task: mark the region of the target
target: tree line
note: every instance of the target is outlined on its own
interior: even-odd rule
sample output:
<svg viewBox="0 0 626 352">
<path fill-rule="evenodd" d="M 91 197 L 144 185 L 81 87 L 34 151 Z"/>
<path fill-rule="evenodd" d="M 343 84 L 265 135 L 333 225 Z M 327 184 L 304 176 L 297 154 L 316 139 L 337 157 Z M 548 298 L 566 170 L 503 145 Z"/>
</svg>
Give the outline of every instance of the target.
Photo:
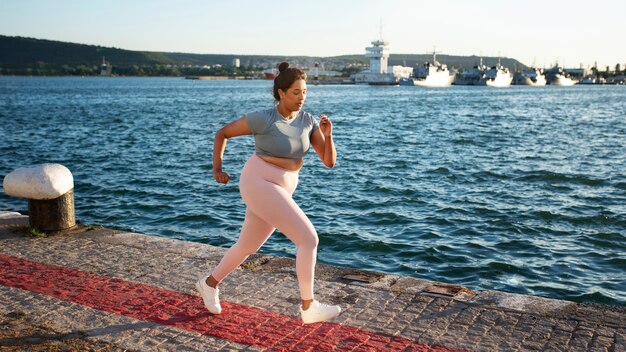
<svg viewBox="0 0 626 352">
<path fill-rule="evenodd" d="M 145 65 L 113 66 L 112 70 L 112 74 L 118 76 L 161 77 L 202 76 L 217 76 L 250 77 L 259 75 L 263 68 L 257 67 L 229 67 L 227 66 L 206 68 L 192 67 L 184 67 L 172 65 L 157 64 L 155 65 Z M 0 75 L 21 75 L 44 76 L 100 76 L 100 65 L 53 65 L 42 63 L 38 63 L 22 67 L 4 67 L 0 66 Z"/>
</svg>

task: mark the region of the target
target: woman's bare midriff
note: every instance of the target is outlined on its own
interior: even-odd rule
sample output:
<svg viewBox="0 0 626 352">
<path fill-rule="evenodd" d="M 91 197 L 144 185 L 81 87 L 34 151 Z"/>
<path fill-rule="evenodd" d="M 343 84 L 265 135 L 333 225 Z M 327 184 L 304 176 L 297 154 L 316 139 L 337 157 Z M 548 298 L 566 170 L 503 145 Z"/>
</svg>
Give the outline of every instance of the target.
<svg viewBox="0 0 626 352">
<path fill-rule="evenodd" d="M 293 159 L 283 158 L 268 156 L 259 156 L 260 158 L 269 163 L 281 168 L 291 171 L 298 171 L 303 165 L 303 159 Z"/>
</svg>

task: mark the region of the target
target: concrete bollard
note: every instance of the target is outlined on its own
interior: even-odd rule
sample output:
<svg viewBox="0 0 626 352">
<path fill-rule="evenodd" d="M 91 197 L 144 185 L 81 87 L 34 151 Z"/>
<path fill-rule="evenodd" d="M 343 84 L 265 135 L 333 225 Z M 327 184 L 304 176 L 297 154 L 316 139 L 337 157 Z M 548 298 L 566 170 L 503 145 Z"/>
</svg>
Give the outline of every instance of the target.
<svg viewBox="0 0 626 352">
<path fill-rule="evenodd" d="M 65 166 L 58 164 L 44 164 L 31 167 L 17 169 L 11 172 L 4 178 L 3 187 L 6 194 L 11 196 L 29 199 L 29 218 L 30 226 L 44 232 L 55 232 L 70 229 L 76 225 L 74 206 L 74 186 L 72 174 Z"/>
</svg>

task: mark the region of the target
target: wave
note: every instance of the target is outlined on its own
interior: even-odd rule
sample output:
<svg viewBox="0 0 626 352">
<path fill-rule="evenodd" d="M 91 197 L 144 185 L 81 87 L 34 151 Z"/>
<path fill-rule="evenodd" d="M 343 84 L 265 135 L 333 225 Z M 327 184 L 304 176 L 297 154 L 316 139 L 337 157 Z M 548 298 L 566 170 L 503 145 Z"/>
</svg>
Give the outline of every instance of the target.
<svg viewBox="0 0 626 352">
<path fill-rule="evenodd" d="M 549 171 L 542 170 L 538 171 L 525 172 L 522 176 L 517 177 L 513 180 L 517 181 L 538 182 L 545 183 L 568 184 L 582 185 L 594 187 L 604 187 L 610 185 L 610 181 L 609 180 L 594 178 L 586 175 L 578 174 L 567 174 Z"/>
</svg>

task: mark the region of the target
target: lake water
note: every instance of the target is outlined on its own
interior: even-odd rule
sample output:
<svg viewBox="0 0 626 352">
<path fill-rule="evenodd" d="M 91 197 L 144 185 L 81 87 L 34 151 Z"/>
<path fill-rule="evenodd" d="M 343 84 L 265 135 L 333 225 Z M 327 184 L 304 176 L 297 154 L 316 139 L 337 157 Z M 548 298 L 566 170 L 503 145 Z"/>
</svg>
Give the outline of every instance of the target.
<svg viewBox="0 0 626 352">
<path fill-rule="evenodd" d="M 305 109 L 315 115 L 326 113 L 332 118 L 339 161 L 334 169 L 326 169 L 312 152 L 306 157 L 295 198 L 316 226 L 320 237 L 319 262 L 459 284 L 474 290 L 492 289 L 564 299 L 624 305 L 626 299 L 626 86 L 518 87 L 499 89 L 484 87 L 453 87 L 437 90 L 414 87 L 310 86 Z M 245 113 L 272 107 L 271 81 L 195 81 L 176 78 L 74 78 L 0 77 L 0 178 L 15 168 L 46 162 L 64 163 L 74 174 L 77 218 L 85 223 L 227 247 L 236 241 L 245 210 L 237 186 L 240 170 L 254 148 L 252 136 L 230 139 L 226 150 L 224 168 L 233 178 L 228 186 L 214 183 L 211 173 L 213 136 L 220 127 Z M 296 249 L 282 234 L 275 234 L 260 252 L 293 257 Z M 0 194 L 0 210 L 27 211 L 27 201 Z"/>
</svg>

